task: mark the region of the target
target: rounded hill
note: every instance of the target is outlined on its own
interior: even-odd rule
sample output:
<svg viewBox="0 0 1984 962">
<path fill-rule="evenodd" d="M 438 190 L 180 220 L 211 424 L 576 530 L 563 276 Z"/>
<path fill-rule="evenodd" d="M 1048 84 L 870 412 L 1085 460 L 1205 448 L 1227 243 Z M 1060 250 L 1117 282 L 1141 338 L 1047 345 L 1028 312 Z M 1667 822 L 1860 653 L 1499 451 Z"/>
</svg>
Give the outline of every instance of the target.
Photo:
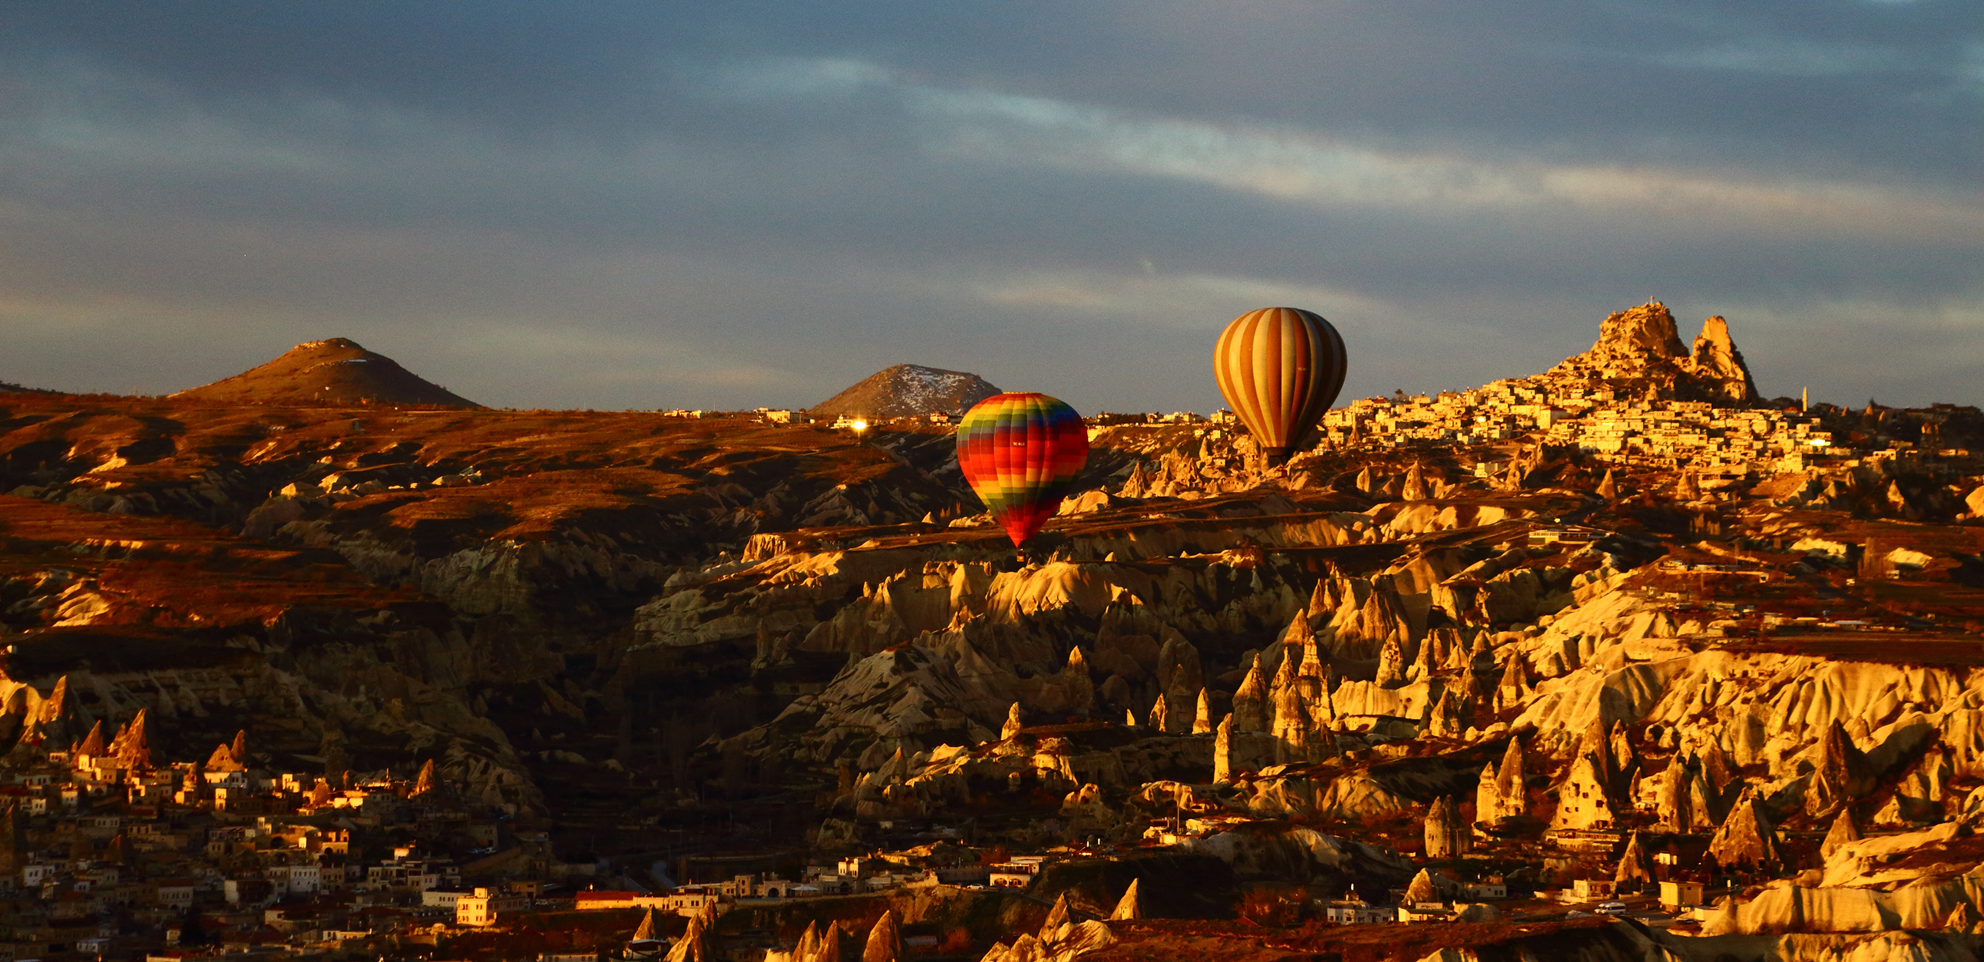
<svg viewBox="0 0 1984 962">
<path fill-rule="evenodd" d="M 176 398 L 225 401 L 282 402 L 312 401 L 341 404 L 360 403 L 476 407 L 480 406 L 408 371 L 390 358 L 368 350 L 345 337 L 302 343 L 272 361 L 238 375 L 171 395 Z"/>
</svg>

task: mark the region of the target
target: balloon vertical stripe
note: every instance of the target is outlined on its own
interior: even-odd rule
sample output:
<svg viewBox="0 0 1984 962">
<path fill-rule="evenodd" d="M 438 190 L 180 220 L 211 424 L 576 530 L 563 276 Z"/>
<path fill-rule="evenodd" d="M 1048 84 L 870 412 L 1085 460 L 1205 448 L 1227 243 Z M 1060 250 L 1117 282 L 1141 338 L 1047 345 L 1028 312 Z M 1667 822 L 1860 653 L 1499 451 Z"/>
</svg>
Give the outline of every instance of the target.
<svg viewBox="0 0 1984 962">
<path fill-rule="evenodd" d="M 1310 311 L 1283 307 L 1258 310 L 1235 319 L 1222 333 L 1215 350 L 1215 371 L 1221 391 L 1236 414 L 1246 423 L 1273 462 L 1280 463 L 1293 451 L 1313 443 L 1316 426 L 1341 390 L 1347 359 L 1341 338 L 1329 322 Z"/>
<path fill-rule="evenodd" d="M 1055 513 L 1064 494 L 1085 466 L 1088 453 L 1087 432 L 1079 414 L 1060 400 L 1038 393 L 1003 393 L 983 400 L 963 416 L 957 434 L 958 461 L 966 479 L 1017 547 L 1030 537 Z"/>
</svg>

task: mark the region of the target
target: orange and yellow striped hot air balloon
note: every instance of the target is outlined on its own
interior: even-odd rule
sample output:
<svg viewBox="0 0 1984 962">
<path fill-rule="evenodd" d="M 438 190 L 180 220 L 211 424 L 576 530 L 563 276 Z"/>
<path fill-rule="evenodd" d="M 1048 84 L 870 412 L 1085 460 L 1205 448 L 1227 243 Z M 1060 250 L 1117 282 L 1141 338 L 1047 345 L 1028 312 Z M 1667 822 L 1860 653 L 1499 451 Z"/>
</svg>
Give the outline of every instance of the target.
<svg viewBox="0 0 1984 962">
<path fill-rule="evenodd" d="M 1285 464 L 1291 453 L 1314 443 L 1317 426 L 1341 390 L 1348 359 L 1340 335 L 1328 321 L 1313 312 L 1296 308 L 1270 307 L 1243 314 L 1226 327 L 1217 344 L 1213 361 L 1220 390 L 1233 410 L 1250 429 L 1272 464 Z"/>
</svg>

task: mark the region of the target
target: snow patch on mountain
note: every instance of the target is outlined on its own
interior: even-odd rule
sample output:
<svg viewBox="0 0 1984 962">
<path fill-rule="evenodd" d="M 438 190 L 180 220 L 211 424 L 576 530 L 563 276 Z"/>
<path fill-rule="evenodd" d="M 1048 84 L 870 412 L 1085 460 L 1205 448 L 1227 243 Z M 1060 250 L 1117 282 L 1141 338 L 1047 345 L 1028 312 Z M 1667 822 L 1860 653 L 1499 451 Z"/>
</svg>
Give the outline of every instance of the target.
<svg viewBox="0 0 1984 962">
<path fill-rule="evenodd" d="M 933 414 L 959 414 L 985 398 L 999 393 L 999 389 L 975 374 L 908 364 L 899 364 L 872 375 L 811 409 L 814 417 L 832 417 L 846 415 L 882 418 L 922 416 Z"/>
</svg>

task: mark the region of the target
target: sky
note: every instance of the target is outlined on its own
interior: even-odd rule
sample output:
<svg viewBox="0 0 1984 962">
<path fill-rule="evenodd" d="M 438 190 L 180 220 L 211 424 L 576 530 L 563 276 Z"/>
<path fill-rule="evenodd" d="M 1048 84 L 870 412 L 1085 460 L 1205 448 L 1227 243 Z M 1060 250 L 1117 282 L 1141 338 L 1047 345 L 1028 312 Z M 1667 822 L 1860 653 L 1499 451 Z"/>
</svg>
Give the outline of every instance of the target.
<svg viewBox="0 0 1984 962">
<path fill-rule="evenodd" d="M 1669 2 L 1507 0 L 702 3 L 350 0 L 331 3 L 0 0 L 0 380 L 71 391 L 164 394 L 240 372 L 306 340 L 346 336 L 488 406 L 620 409 L 810 406 L 884 366 L 905 362 L 978 373 L 1003 389 L 1046 391 L 1087 412 L 1218 408 L 1210 350 L 1224 323 L 1259 306 L 1308 307 L 1339 327 L 1352 362 L 1343 397 L 1457 389 L 1540 370 L 1589 346 L 1606 314 L 1661 298 L 1690 340 L 1708 314 L 1725 316 L 1764 393 L 1859 404 L 1984 403 L 1984 5 L 1973 0 Z"/>
</svg>

